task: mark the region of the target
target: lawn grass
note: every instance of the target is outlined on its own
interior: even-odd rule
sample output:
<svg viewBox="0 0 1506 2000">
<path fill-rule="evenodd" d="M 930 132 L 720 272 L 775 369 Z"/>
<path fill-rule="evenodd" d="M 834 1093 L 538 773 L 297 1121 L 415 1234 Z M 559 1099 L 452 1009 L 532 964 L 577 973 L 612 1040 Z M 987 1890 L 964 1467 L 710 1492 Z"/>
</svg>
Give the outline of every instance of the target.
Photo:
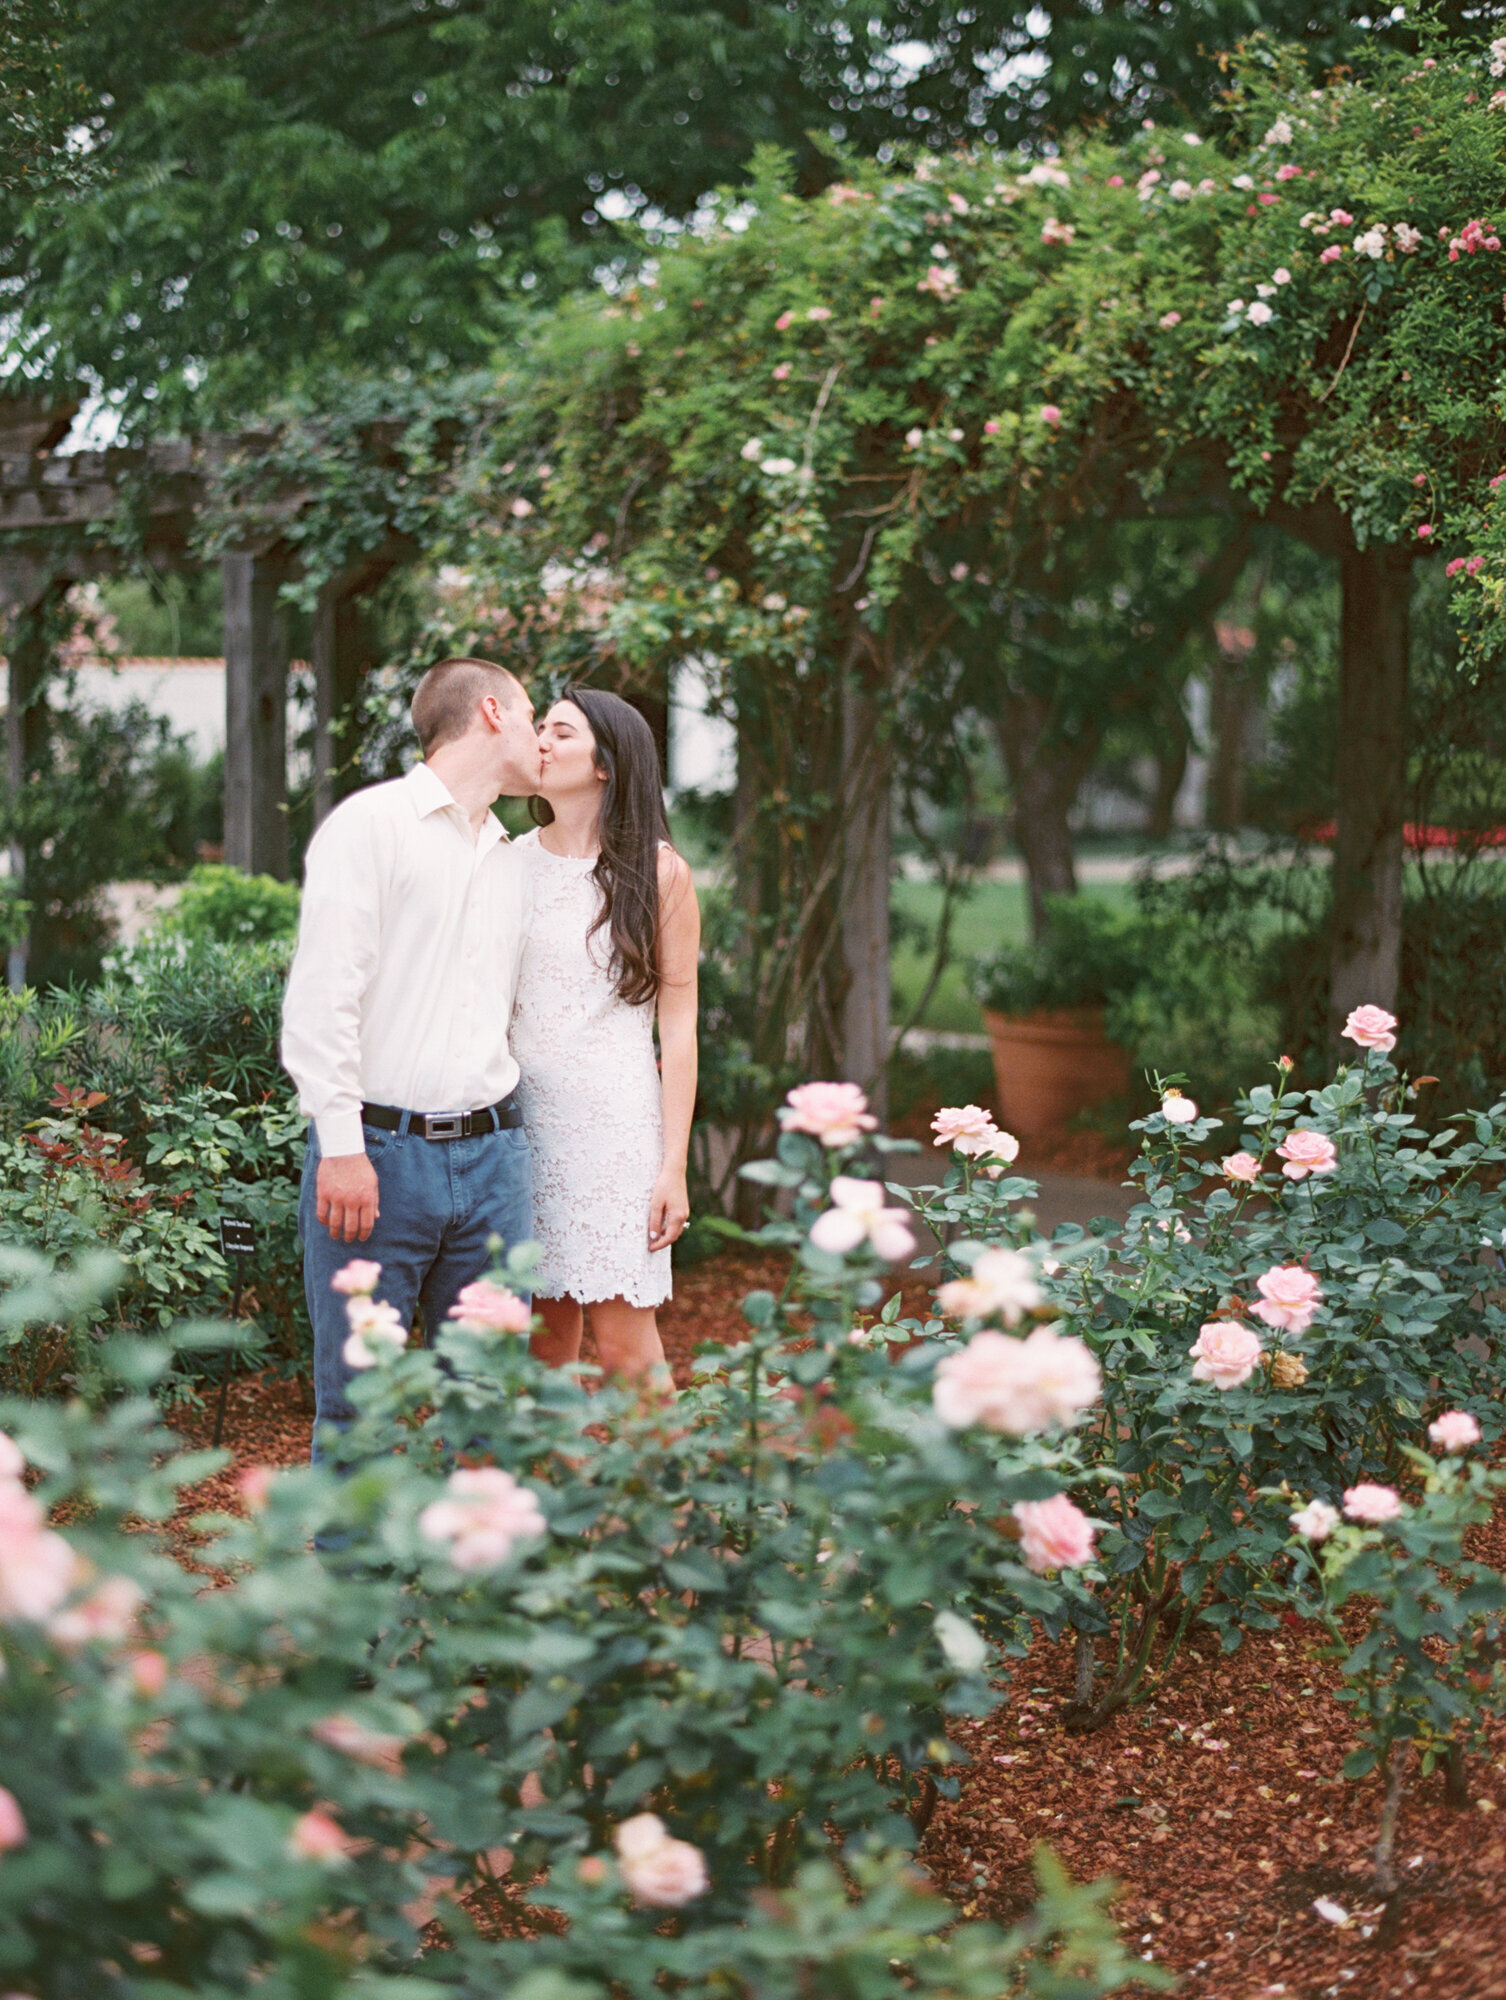
<svg viewBox="0 0 1506 2000">
<path fill-rule="evenodd" d="M 1022 943 L 1029 935 L 1027 892 L 1023 882 L 979 881 L 953 914 L 950 959 L 919 1025 L 952 1032 L 981 1032 L 981 1012 L 967 990 L 967 966 L 974 954 L 1004 943 Z M 892 1020 L 905 1023 L 929 975 L 933 944 L 916 938 L 917 926 L 923 926 L 925 939 L 933 941 L 942 903 L 942 890 L 935 883 L 900 881 L 894 884 L 890 902 L 898 936 L 891 956 Z M 1117 908 L 1127 908 L 1133 900 L 1133 883 L 1098 883 L 1083 891 Z"/>
</svg>

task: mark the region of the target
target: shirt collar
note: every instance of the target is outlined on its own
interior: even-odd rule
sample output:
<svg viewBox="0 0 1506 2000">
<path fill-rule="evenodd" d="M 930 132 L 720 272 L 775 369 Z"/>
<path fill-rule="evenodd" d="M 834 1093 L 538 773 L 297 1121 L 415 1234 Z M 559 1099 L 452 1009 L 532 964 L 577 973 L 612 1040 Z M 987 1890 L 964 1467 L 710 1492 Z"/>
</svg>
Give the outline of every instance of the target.
<svg viewBox="0 0 1506 2000">
<path fill-rule="evenodd" d="M 408 786 L 416 814 L 422 820 L 437 811 L 448 809 L 457 814 L 469 835 L 468 817 L 438 775 L 425 763 L 420 762 L 407 773 L 403 782 Z M 477 842 L 478 849 L 484 850 L 506 838 L 504 831 L 494 813 L 488 812 L 483 822 Z"/>
</svg>

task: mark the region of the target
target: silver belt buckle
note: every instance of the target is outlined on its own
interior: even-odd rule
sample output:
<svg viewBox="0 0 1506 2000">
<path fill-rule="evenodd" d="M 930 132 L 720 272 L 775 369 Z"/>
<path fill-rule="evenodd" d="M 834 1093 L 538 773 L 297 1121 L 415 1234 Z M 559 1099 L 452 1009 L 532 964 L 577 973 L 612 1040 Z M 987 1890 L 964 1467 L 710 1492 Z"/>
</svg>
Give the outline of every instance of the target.
<svg viewBox="0 0 1506 2000">
<path fill-rule="evenodd" d="M 463 1136 L 465 1113 L 459 1113 L 429 1115 L 425 1121 L 425 1137 L 431 1140 L 451 1140 Z"/>
</svg>

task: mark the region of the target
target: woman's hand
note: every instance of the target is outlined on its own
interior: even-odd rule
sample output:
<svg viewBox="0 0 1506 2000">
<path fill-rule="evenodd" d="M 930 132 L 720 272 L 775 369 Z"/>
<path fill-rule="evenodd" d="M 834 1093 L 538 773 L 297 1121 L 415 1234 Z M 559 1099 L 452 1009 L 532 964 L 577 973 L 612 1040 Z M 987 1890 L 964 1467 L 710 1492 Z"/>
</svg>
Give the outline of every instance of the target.
<svg viewBox="0 0 1506 2000">
<path fill-rule="evenodd" d="M 682 1233 L 689 1217 L 688 1191 L 685 1170 L 666 1167 L 659 1176 L 652 1191 L 649 1219 L 649 1248 L 652 1253 L 670 1246 Z"/>
</svg>

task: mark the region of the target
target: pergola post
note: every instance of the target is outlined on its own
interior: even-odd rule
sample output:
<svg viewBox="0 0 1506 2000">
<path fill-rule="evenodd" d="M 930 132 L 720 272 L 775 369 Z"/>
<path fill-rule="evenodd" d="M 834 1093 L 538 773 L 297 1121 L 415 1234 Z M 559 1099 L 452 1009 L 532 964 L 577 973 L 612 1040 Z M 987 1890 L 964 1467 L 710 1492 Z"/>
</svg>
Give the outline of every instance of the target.
<svg viewBox="0 0 1506 2000">
<path fill-rule="evenodd" d="M 315 712 L 313 818 L 317 827 L 350 788 L 348 768 L 352 749 L 348 728 L 366 658 L 364 621 L 357 597 L 336 580 L 320 591 L 313 622 L 312 655 Z"/>
<path fill-rule="evenodd" d="M 0 625 L 8 664 L 5 742 L 5 774 L 7 795 L 16 800 L 37 764 L 45 727 L 43 687 L 48 660 L 43 614 L 48 598 L 66 585 L 63 580 L 39 575 L 35 565 L 26 561 L 0 565 Z M 34 910 L 26 933 L 9 944 L 5 979 L 13 991 L 26 986 L 37 915 Z M 10 878 L 26 891 L 27 855 L 24 844 L 13 836 L 8 849 Z"/>
<path fill-rule="evenodd" d="M 846 675 L 842 697 L 842 756 L 844 811 L 840 920 L 842 957 L 845 979 L 840 1028 L 843 1077 L 864 1087 L 881 1117 L 886 1113 L 890 1020 L 891 757 L 883 729 L 876 673 L 862 664 Z"/>
<path fill-rule="evenodd" d="M 285 879 L 288 871 L 286 708 L 287 644 L 278 595 L 284 564 L 266 553 L 235 552 L 222 557 L 226 678 L 225 851 L 227 863 L 245 871 Z"/>
</svg>

